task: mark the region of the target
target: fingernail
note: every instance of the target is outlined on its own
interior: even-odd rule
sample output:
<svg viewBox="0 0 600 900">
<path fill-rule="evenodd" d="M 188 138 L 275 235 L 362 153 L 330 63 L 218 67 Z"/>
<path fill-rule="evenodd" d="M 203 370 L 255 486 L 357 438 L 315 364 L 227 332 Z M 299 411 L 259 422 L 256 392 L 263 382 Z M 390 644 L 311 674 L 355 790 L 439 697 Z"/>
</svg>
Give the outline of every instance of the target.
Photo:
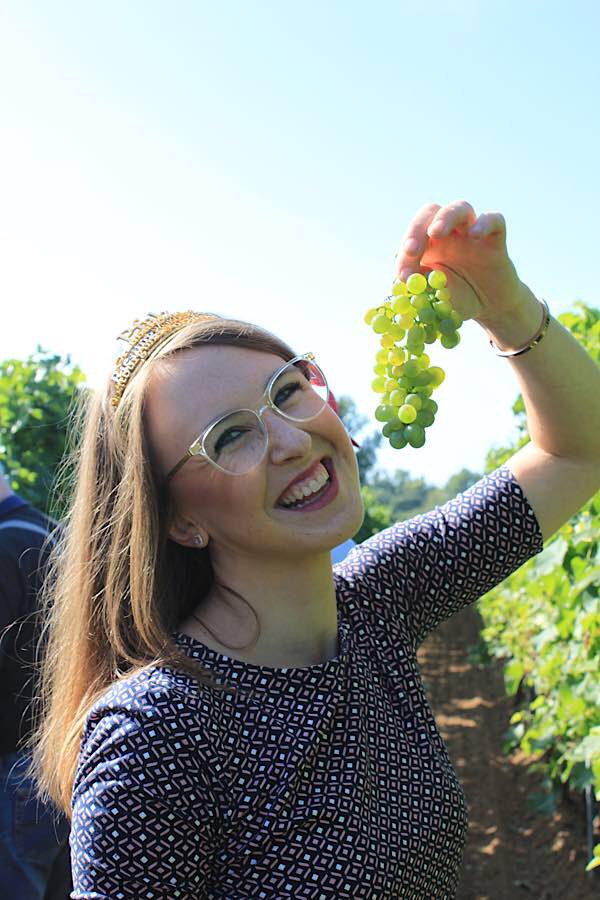
<svg viewBox="0 0 600 900">
<path fill-rule="evenodd" d="M 477 223 L 473 225 L 469 231 L 469 234 L 479 234 L 483 231 L 481 223 Z"/>
<path fill-rule="evenodd" d="M 411 255 L 416 255 L 418 248 L 418 243 L 416 239 L 410 237 L 405 243 L 403 248 L 405 252 Z"/>
<path fill-rule="evenodd" d="M 411 270 L 405 268 L 400 271 L 399 277 L 401 281 L 406 282 L 411 273 Z"/>
</svg>

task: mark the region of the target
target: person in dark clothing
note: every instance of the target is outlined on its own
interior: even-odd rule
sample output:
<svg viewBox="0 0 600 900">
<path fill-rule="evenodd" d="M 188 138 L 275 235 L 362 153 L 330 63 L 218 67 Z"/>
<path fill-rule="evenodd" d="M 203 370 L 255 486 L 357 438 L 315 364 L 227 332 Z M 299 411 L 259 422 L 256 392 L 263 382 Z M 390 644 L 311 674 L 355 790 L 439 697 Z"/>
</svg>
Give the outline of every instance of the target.
<svg viewBox="0 0 600 900">
<path fill-rule="evenodd" d="M 39 620 L 37 602 L 47 548 L 51 543 L 56 523 L 14 493 L 0 470 L 0 813 L 0 900 L 66 900 L 71 890 L 68 819 L 52 805 L 41 803 L 36 796 L 35 786 L 26 773 L 30 757 L 22 747 L 32 729 L 31 708 L 36 679 L 35 665 Z"/>
</svg>

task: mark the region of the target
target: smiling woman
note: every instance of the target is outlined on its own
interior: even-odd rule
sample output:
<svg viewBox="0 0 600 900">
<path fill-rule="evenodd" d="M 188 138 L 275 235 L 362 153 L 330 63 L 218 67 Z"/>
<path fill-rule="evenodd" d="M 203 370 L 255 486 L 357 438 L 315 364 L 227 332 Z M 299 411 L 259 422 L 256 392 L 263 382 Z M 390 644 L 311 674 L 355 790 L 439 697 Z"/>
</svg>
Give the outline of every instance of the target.
<svg viewBox="0 0 600 900">
<path fill-rule="evenodd" d="M 342 563 L 332 566 L 331 551 L 358 532 L 363 516 L 358 467 L 350 438 L 332 406 L 326 377 L 312 353 L 297 354 L 274 335 L 254 325 L 209 314 L 188 313 L 151 318 L 128 331 L 129 348 L 118 361 L 114 375 L 87 409 L 70 515 L 46 587 L 47 634 L 32 756 L 42 796 L 54 799 L 72 818 L 73 898 L 197 898 L 306 897 L 451 898 L 456 886 L 467 824 L 466 800 L 428 705 L 416 662 L 416 648 L 434 626 L 505 578 L 543 546 L 538 522 L 514 475 L 504 466 L 441 508 L 393 526 L 351 550 Z"/>
</svg>

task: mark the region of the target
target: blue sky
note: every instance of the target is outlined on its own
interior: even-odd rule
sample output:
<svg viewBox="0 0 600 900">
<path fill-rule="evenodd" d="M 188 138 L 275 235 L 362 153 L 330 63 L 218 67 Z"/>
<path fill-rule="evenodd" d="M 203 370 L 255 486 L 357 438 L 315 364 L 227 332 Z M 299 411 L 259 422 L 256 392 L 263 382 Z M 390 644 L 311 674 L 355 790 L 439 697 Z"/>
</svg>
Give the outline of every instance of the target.
<svg viewBox="0 0 600 900">
<path fill-rule="evenodd" d="M 433 0 L 427 4 L 379 2 L 111 2 L 95 4 L 20 1 L 0 4 L 0 358 L 32 352 L 37 344 L 72 357 L 98 386 L 119 349 L 114 336 L 145 312 L 194 308 L 254 321 L 286 339 L 299 352 L 313 349 L 328 375 L 334 394 L 350 394 L 375 428 L 371 367 L 378 340 L 361 320 L 366 309 L 388 293 L 394 273 L 394 253 L 412 216 L 425 203 L 467 199 L 478 212 L 500 210 L 507 221 L 509 254 L 522 280 L 559 315 L 579 299 L 596 307 L 600 182 L 598 171 L 600 70 L 597 45 L 600 7 L 596 2 Z M 438 485 L 463 466 L 482 470 L 487 449 L 511 438 L 517 382 L 509 363 L 493 355 L 482 328 L 467 321 L 457 349 L 434 348 L 429 356 L 446 370 L 446 380 L 434 396 L 441 408 L 423 449 L 381 450 L 378 463 L 385 469 L 403 468 Z"/>
</svg>

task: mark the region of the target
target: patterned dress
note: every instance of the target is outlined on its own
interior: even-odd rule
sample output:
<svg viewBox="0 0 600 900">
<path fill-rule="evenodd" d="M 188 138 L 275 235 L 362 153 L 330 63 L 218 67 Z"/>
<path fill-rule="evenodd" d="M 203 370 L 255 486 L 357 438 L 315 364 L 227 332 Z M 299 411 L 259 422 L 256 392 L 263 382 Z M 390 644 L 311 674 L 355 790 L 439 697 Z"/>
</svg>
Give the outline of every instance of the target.
<svg viewBox="0 0 600 900">
<path fill-rule="evenodd" d="M 223 681 L 240 686 L 240 694 L 199 687 L 188 675 L 165 667 L 151 667 L 112 686 L 88 713 L 74 787 L 71 845 L 76 900 L 182 898 L 245 900 L 249 898 L 400 898 L 404 900 L 448 900 L 455 896 L 468 826 L 466 799 L 426 698 L 416 658 L 417 647 L 438 624 L 491 589 L 544 547 L 540 526 L 516 478 L 504 465 L 440 507 L 389 527 L 354 548 L 334 570 L 338 610 L 338 655 L 322 664 L 299 668 L 274 668 L 241 662 L 212 650 L 185 634 L 174 635 L 180 645 Z"/>
</svg>

